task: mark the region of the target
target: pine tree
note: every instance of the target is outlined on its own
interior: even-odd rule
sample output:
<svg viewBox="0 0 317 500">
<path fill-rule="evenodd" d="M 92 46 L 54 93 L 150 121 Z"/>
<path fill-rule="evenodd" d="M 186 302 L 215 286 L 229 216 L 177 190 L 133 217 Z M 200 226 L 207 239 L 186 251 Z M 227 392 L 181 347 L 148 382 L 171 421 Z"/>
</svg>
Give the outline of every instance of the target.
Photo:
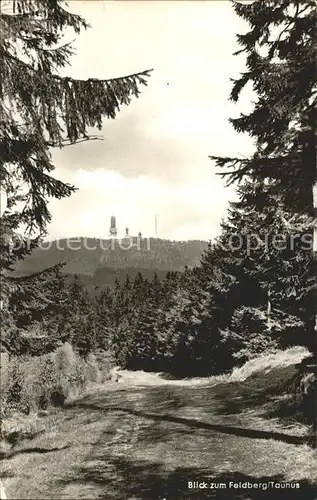
<svg viewBox="0 0 317 500">
<path fill-rule="evenodd" d="M 96 338 L 97 346 L 102 349 L 110 351 L 112 347 L 112 340 L 114 327 L 113 320 L 113 298 L 111 290 L 109 287 L 104 287 L 100 294 L 95 298 L 96 317 L 97 325 L 97 334 Z"/>
<path fill-rule="evenodd" d="M 209 357 L 208 353 L 205 348 L 202 358 L 200 347 L 204 342 L 203 338 L 202 325 L 205 318 L 206 305 L 208 296 L 195 278 L 193 271 L 187 268 L 177 276 L 169 274 L 163 284 L 161 297 L 159 303 L 155 305 L 156 315 L 156 345 L 157 359 L 162 369 L 180 375 L 188 375 L 208 372 L 206 361 Z"/>
<path fill-rule="evenodd" d="M 143 300 L 139 302 L 137 313 L 134 310 L 134 338 L 132 348 L 133 353 L 132 360 L 140 368 L 148 370 L 154 370 L 158 369 L 161 361 L 158 346 L 158 335 L 161 327 L 162 313 L 162 286 L 156 272 L 151 282 L 141 279 Z"/>
<path fill-rule="evenodd" d="M 161 304 L 162 296 L 162 285 L 156 273 L 155 273 L 150 286 L 149 293 L 153 305 L 157 305 L 157 306 Z"/>
<path fill-rule="evenodd" d="M 57 325 L 59 315 L 63 315 L 63 308 L 65 301 L 64 293 L 65 291 L 65 278 L 61 272 L 61 265 L 57 265 L 42 272 L 36 273 L 26 277 L 16 278 L 12 280 L 15 286 L 10 295 L 9 308 L 15 319 L 16 327 L 26 329 L 33 323 L 52 318 Z"/>
<path fill-rule="evenodd" d="M 78 350 L 81 355 L 85 356 L 97 346 L 96 332 L 97 318 L 93 300 L 77 275 L 75 275 L 74 278 L 69 287 L 69 317 L 66 325 L 64 325 L 65 330 L 69 331 L 71 342 Z"/>
<path fill-rule="evenodd" d="M 89 26 L 84 19 L 67 11 L 62 0 L 12 0 L 0 13 L 0 112 L 1 116 L 0 133 L 0 177 L 1 189 L 7 193 L 7 208 L 0 220 L 0 249 L 1 283 L 6 282 L 2 272 L 11 268 L 17 260 L 22 258 L 34 248 L 45 235 L 51 216 L 48 206 L 49 197 L 60 199 L 71 195 L 76 188 L 55 178 L 53 174 L 54 168 L 51 157 L 51 147 L 60 147 L 91 139 L 87 131 L 92 127 L 102 128 L 103 118 L 114 119 L 121 106 L 129 104 L 133 96 L 138 97 L 141 85 L 146 85 L 149 71 L 105 80 L 90 79 L 82 80 L 60 76 L 59 70 L 69 64 L 73 49 L 70 43 L 63 44 L 63 36 L 71 30 L 78 34 Z"/>
<path fill-rule="evenodd" d="M 127 366 L 132 369 L 156 370 L 157 362 L 156 335 L 157 317 L 158 309 L 151 300 L 146 300 L 143 304 L 139 306 L 137 312 L 130 323 L 132 330 L 129 337 L 129 346 L 127 362 Z"/>
<path fill-rule="evenodd" d="M 255 153 L 250 159 L 226 158 L 213 157 L 221 167 L 227 166 L 230 170 L 222 175 L 229 176 L 229 183 L 247 176 L 271 181 L 271 191 L 281 193 L 291 209 L 312 215 L 313 203 L 313 186 L 316 181 L 316 154 L 315 150 L 316 108 L 316 54 L 315 39 L 316 17 L 315 1 L 285 0 L 281 2 L 273 2 L 266 0 L 257 0 L 249 4 L 234 2 L 234 8 L 237 14 L 249 23 L 250 31 L 243 35 L 237 35 L 237 39 L 242 48 L 237 53 L 246 53 L 247 70 L 234 83 L 231 95 L 232 101 L 236 102 L 247 83 L 251 82 L 258 97 L 253 110 L 248 114 L 241 114 L 239 118 L 229 120 L 238 132 L 245 132 L 255 139 L 257 148 Z"/>
<path fill-rule="evenodd" d="M 118 279 L 116 277 L 113 295 L 113 306 L 112 315 L 114 327 L 117 328 L 119 325 L 123 317 L 123 296 L 121 286 Z"/>
<path fill-rule="evenodd" d="M 222 224 L 222 232 L 216 243 L 204 255 L 199 273 L 205 288 L 209 289 L 217 308 L 214 312 L 215 319 L 213 323 L 226 333 L 227 341 L 232 342 L 233 338 L 239 340 L 233 349 L 240 350 L 242 343 L 251 356 L 268 347 L 271 341 L 272 345 L 287 346 L 297 344 L 311 345 L 311 330 L 306 326 L 314 320 L 313 289 L 310 275 L 312 262 L 309 241 L 305 251 L 303 243 L 307 234 L 307 221 L 305 216 L 299 216 L 295 219 L 293 214 L 285 210 L 282 197 L 262 192 L 262 207 L 252 204 L 250 195 L 254 191 L 255 183 L 248 182 L 239 188 L 238 193 L 242 201 L 231 203 L 227 218 Z"/>
<path fill-rule="evenodd" d="M 25 277 L 13 278 L 7 277 L 6 281 L 9 285 L 10 289 L 6 306 L 1 312 L 3 328 L 1 330 L 1 342 L 5 344 L 9 352 L 14 352 L 16 353 L 23 348 L 26 351 L 31 348 L 21 335 L 27 335 L 27 337 L 41 337 L 43 352 L 47 352 L 58 342 L 64 339 L 65 335 L 65 320 L 68 308 L 66 278 L 61 271 L 63 265 L 57 265 L 44 271 Z M 38 349 L 38 354 L 41 354 L 41 345 Z M 13 350 L 10 350 L 10 344 Z"/>
<path fill-rule="evenodd" d="M 234 83 L 230 98 L 236 103 L 245 84 L 251 82 L 258 97 L 253 110 L 248 114 L 241 114 L 239 118 L 229 120 L 238 132 L 245 132 L 255 139 L 256 150 L 252 157 L 244 159 L 211 157 L 221 167 L 227 167 L 227 171 L 220 174 L 228 178 L 228 184 L 248 178 L 259 181 L 258 188 L 253 197 L 253 202 L 260 207 L 262 202 L 261 191 L 265 190 L 282 197 L 286 209 L 295 214 L 306 215 L 310 225 L 314 214 L 313 188 L 316 182 L 316 106 L 317 102 L 315 33 L 316 21 L 315 3 L 310 1 L 288 0 L 281 2 L 272 2 L 265 0 L 257 0 L 249 4 L 234 3 L 234 8 L 237 14 L 250 24 L 250 32 L 236 37 L 242 48 L 237 53 L 245 52 L 247 60 L 247 70 Z M 309 346 L 315 345 L 316 334 L 313 330 L 310 317 L 309 324 L 313 340 Z M 311 277 L 314 273 L 315 265 L 310 267 Z M 312 231 L 311 224 L 308 233 Z"/>
<path fill-rule="evenodd" d="M 67 338 L 67 333 L 65 330 L 65 326 L 68 322 L 69 314 L 72 309 L 72 305 L 69 298 L 70 290 L 69 292 L 68 276 L 63 271 L 65 264 L 59 264 L 53 268 L 54 271 L 51 277 L 47 281 L 45 285 L 46 291 L 50 298 L 50 303 L 46 311 L 49 323 L 50 323 L 55 331 L 58 338 Z"/>
</svg>

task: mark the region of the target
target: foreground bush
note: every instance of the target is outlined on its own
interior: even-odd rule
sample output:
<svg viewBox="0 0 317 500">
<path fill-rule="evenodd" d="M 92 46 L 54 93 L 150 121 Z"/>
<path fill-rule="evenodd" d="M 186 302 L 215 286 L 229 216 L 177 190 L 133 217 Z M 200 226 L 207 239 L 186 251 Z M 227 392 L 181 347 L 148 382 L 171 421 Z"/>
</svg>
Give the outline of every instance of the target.
<svg viewBox="0 0 317 500">
<path fill-rule="evenodd" d="M 6 417 L 13 412 L 18 412 L 26 414 L 40 410 L 44 410 L 51 406 L 63 406 L 67 398 L 72 395 L 78 394 L 84 390 L 89 383 L 101 383 L 105 380 L 110 369 L 110 363 L 105 355 L 91 354 L 84 360 L 76 353 L 70 344 L 66 343 L 50 354 L 34 357 L 15 357 L 10 359 L 6 358 L 1 365 L 1 417 Z"/>
<path fill-rule="evenodd" d="M 8 417 L 4 419 L 2 423 L 1 429 L 2 447 L 8 444 L 14 446 L 18 442 L 24 439 L 32 439 L 45 431 L 45 426 L 43 420 L 35 414 L 30 415 L 26 416 L 16 412 L 12 412 Z M 10 448 L 8 446 L 5 450 L 1 450 L 4 456 L 9 452 Z"/>
</svg>

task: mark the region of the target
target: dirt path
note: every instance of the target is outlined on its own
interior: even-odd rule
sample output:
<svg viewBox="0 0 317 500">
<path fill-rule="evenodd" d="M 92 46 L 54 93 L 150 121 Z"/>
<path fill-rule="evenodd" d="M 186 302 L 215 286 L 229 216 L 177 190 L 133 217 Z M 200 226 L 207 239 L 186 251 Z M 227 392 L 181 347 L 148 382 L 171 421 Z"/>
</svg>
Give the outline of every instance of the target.
<svg viewBox="0 0 317 500">
<path fill-rule="evenodd" d="M 226 414 L 221 396 L 226 386 L 210 386 L 205 381 L 181 384 L 144 376 L 125 373 L 122 383 L 106 385 L 77 400 L 70 401 L 66 408 L 47 417 L 47 433 L 32 440 L 21 444 L 13 457 L 3 462 L 3 471 L 12 475 L 4 480 L 8 499 L 97 499 L 138 500 L 206 498 L 251 499 L 278 498 L 286 499 L 301 498 L 315 500 L 315 488 L 307 480 L 312 478 L 314 452 L 301 442 L 301 438 L 290 433 L 282 435 L 272 431 L 272 424 L 257 417 L 240 413 Z M 269 481 L 301 481 L 299 489 L 282 489 L 269 485 Z M 187 485 L 195 481 L 227 485 L 221 488 L 195 490 Z M 265 491 L 261 488 L 246 490 L 237 483 L 252 482 L 266 483 L 271 491 Z M 230 481 L 236 483 L 238 487 L 230 486 Z"/>
</svg>

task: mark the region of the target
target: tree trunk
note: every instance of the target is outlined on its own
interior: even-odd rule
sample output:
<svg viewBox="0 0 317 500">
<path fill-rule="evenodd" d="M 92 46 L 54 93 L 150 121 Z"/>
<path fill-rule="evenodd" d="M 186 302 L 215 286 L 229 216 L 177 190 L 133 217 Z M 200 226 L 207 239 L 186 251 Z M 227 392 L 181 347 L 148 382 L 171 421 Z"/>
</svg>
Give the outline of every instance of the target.
<svg viewBox="0 0 317 500">
<path fill-rule="evenodd" d="M 314 218 L 313 225 L 313 256 L 314 262 L 315 280 L 317 281 L 316 275 L 317 267 L 317 180 L 313 188 L 313 214 Z M 313 353 L 313 357 L 315 368 L 317 364 L 317 307 L 316 300 L 315 305 L 316 309 L 315 314 L 315 328 L 313 333 L 314 337 L 313 342 L 313 347 L 314 351 Z M 317 409 L 316 398 L 315 401 L 315 418 L 313 422 L 313 430 L 312 428 L 313 436 L 313 447 L 316 448 L 317 446 Z M 316 383 L 316 379 L 317 375 L 315 369 L 315 385 Z M 317 295 L 317 293 L 314 294 Z"/>
<path fill-rule="evenodd" d="M 314 216 L 313 225 L 313 250 L 314 268 L 315 274 L 317 270 L 317 180 L 315 184 L 313 187 L 313 218 Z M 314 336 L 315 336 L 313 344 L 315 348 L 314 354 L 316 358 L 317 336 L 317 311 L 316 309 L 315 318 L 315 327 Z"/>
<path fill-rule="evenodd" d="M 267 329 L 270 333 L 271 329 L 271 298 L 270 300 L 271 293 L 269 288 L 267 294 L 268 295 L 267 308 Z"/>
</svg>

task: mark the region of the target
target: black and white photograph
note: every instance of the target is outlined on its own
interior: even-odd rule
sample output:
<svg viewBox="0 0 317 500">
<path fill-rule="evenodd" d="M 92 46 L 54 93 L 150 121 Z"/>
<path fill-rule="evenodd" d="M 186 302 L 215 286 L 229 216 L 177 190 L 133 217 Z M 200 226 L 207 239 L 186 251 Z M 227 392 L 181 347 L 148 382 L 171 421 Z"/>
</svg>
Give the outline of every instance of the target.
<svg viewBox="0 0 317 500">
<path fill-rule="evenodd" d="M 317 3 L 311 0 L 0 0 L 0 425 L 0 500 L 317 500 L 317 174 L 316 151 L 317 121 Z"/>
</svg>

